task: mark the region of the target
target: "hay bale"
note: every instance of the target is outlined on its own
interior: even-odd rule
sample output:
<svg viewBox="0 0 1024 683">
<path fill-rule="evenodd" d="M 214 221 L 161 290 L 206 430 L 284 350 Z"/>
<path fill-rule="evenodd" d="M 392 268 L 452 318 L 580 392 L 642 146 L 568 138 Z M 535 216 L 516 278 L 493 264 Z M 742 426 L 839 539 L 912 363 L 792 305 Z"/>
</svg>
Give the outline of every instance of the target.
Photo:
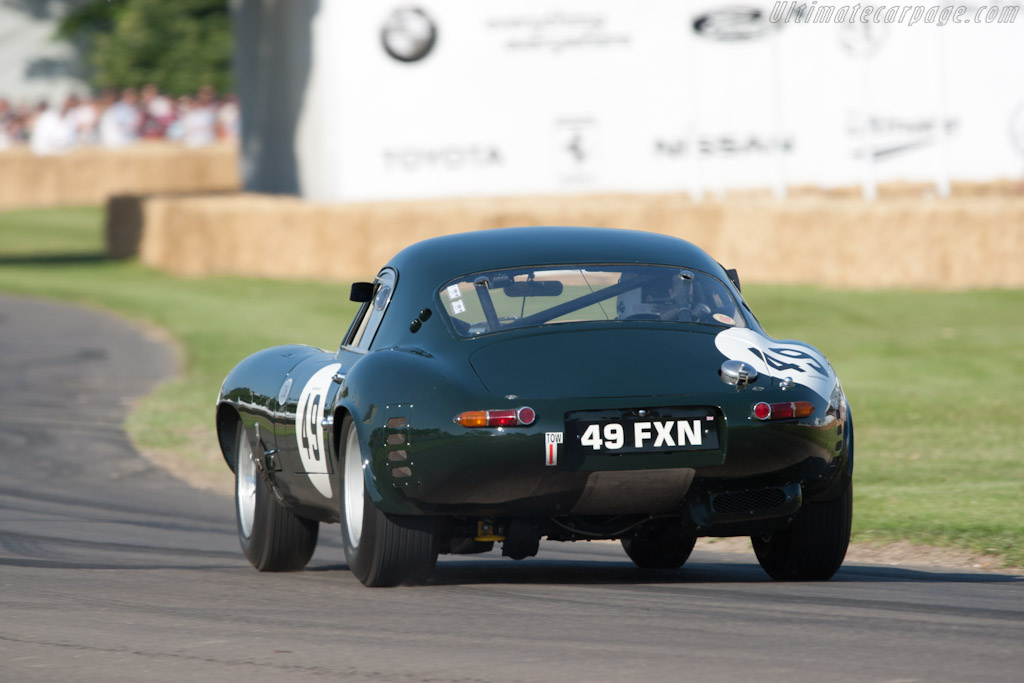
<svg viewBox="0 0 1024 683">
<path fill-rule="evenodd" d="M 291 197 L 239 194 L 205 197 L 155 197 L 144 200 L 140 259 L 151 266 L 186 276 L 225 274 L 291 279 L 347 281 L 370 278 L 397 250 L 422 239 L 469 230 L 524 225 L 587 225 L 646 230 L 681 237 L 701 246 L 727 266 L 738 268 L 745 282 L 805 284 L 850 288 L 905 287 L 938 289 L 1024 287 L 1024 201 L 1019 196 L 978 194 L 943 200 L 915 198 L 902 194 L 872 203 L 849 197 L 809 196 L 780 202 L 766 198 L 696 203 L 681 195 L 612 195 L 507 198 L 317 205 Z"/>
<path fill-rule="evenodd" d="M 240 186 L 237 146 L 224 144 L 195 149 L 188 149 L 168 142 L 147 142 L 125 148 L 111 149 L 95 147 L 75 149 L 66 154 L 53 156 L 36 156 L 23 147 L 0 151 L 0 209 L 105 203 L 110 196 L 121 194 L 147 194 L 165 192 L 237 191 Z"/>
</svg>

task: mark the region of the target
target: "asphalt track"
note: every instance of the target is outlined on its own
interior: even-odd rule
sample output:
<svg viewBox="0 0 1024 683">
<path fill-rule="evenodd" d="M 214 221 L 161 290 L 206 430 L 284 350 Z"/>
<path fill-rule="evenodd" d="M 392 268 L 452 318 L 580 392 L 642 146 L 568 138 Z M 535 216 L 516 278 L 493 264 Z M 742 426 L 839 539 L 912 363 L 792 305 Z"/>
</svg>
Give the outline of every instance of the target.
<svg viewBox="0 0 1024 683">
<path fill-rule="evenodd" d="M 232 500 L 192 489 L 152 466 L 135 452 L 119 426 L 131 402 L 176 370 L 171 351 L 116 317 L 64 305 L 0 296 L 0 599 L 0 682 L 9 683 L 44 681 L 247 681 L 637 681 L 1012 681 L 1024 675 L 1024 580 L 1006 575 L 847 564 L 830 583 L 774 584 L 758 568 L 752 555 L 697 552 L 682 572 L 639 572 L 614 543 L 544 544 L 538 557 L 517 563 L 494 554 L 442 560 L 429 586 L 366 590 L 346 571 L 336 526 L 323 528 L 317 553 L 306 572 L 262 575 L 251 569 L 237 548 Z"/>
</svg>

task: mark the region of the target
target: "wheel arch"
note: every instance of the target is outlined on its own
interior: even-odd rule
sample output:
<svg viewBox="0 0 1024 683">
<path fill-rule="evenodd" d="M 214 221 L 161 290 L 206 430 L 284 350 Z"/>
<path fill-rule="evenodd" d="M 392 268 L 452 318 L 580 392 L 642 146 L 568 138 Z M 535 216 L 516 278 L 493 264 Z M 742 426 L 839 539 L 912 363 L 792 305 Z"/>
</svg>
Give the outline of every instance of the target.
<svg viewBox="0 0 1024 683">
<path fill-rule="evenodd" d="M 342 429 L 346 418 L 351 418 L 360 444 L 360 457 L 364 462 L 363 473 L 366 489 L 366 495 L 377 505 L 394 512 L 408 511 L 404 500 L 389 487 L 383 487 L 375 476 L 368 436 L 373 427 L 360 419 L 353 407 L 340 403 L 334 408 L 332 438 L 334 464 L 339 475 L 344 466 L 343 461 L 344 445 L 342 441 Z"/>
<path fill-rule="evenodd" d="M 854 470 L 855 441 L 853 417 L 852 416 L 852 410 L 848 402 L 847 405 L 846 422 L 844 430 L 844 447 L 847 460 L 847 475 L 852 478 Z"/>
<path fill-rule="evenodd" d="M 237 454 L 235 450 L 235 433 L 238 425 L 243 420 L 234 405 L 227 403 L 220 403 L 216 410 L 216 426 L 218 441 L 223 458 L 233 473 L 236 468 Z"/>
<path fill-rule="evenodd" d="M 342 465 L 342 454 L 343 444 L 341 443 L 342 429 L 345 418 L 352 416 L 348 406 L 342 404 L 336 405 L 332 414 L 333 423 L 332 434 L 332 455 L 336 473 Z"/>
</svg>

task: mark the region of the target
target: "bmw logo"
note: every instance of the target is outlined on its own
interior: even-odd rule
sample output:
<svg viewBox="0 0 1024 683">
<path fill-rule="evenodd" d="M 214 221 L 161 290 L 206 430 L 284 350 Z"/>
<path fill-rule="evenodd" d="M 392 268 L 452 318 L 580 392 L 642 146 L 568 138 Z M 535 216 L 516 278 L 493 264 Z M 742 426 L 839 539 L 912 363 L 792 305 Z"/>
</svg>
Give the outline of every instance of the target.
<svg viewBox="0 0 1024 683">
<path fill-rule="evenodd" d="M 435 23 L 425 11 L 417 7 L 403 7 L 393 11 L 384 24 L 381 33 L 382 44 L 386 52 L 396 60 L 404 62 L 415 62 L 425 58 L 432 50 L 437 40 L 437 31 Z"/>
</svg>

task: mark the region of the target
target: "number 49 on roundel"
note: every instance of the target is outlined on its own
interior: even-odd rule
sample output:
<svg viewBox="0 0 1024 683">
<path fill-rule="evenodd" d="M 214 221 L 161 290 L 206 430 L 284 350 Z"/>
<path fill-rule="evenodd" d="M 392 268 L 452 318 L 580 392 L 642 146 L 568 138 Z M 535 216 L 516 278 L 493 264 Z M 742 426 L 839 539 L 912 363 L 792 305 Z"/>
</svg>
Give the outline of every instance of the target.
<svg viewBox="0 0 1024 683">
<path fill-rule="evenodd" d="M 217 400 L 216 422 L 221 452 L 236 478 L 236 524 L 243 553 L 260 571 L 291 571 L 305 568 L 315 550 L 321 524 L 339 523 L 348 567 L 365 586 L 388 586 L 429 581 L 440 555 L 496 552 L 517 561 L 537 554 L 546 542 L 617 538 L 629 560 L 642 569 L 682 568 L 699 536 L 750 536 L 758 563 L 775 580 L 826 580 L 841 568 L 852 520 L 853 426 L 851 410 L 832 366 L 818 350 L 799 341 L 774 339 L 766 333 L 742 297 L 738 275 L 689 242 L 651 233 L 591 228 L 539 227 L 476 231 L 414 243 L 394 256 L 372 282 L 354 283 L 349 297 L 360 306 L 336 350 L 294 345 L 265 349 L 241 361 L 226 377 Z"/>
</svg>

